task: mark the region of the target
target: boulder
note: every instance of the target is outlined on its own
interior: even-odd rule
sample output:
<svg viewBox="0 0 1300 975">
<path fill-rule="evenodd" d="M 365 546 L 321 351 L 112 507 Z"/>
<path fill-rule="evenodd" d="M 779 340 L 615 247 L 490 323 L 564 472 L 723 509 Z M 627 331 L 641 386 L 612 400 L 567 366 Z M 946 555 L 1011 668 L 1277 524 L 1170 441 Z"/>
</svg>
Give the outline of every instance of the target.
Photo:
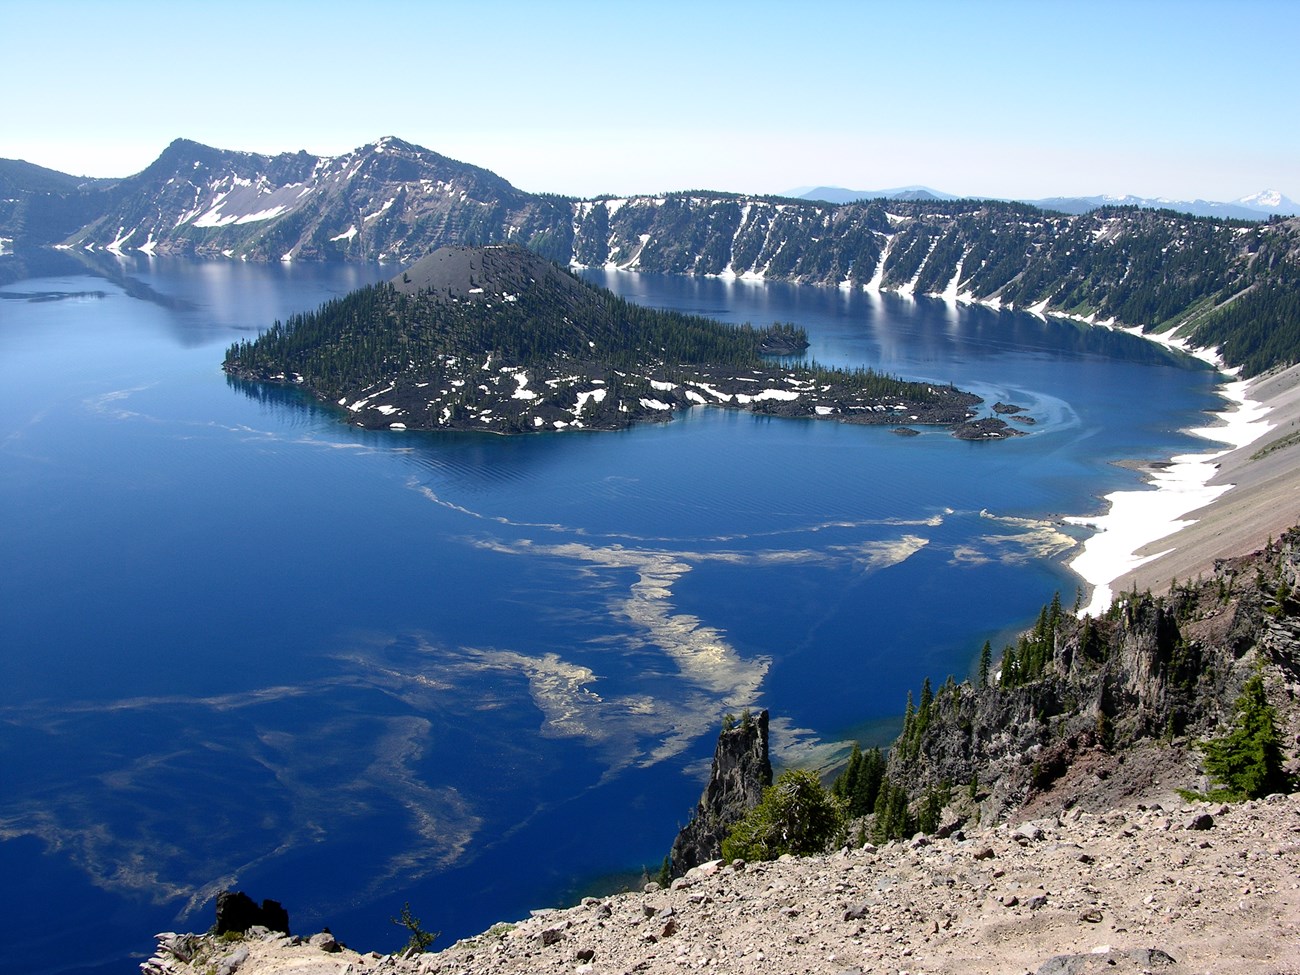
<svg viewBox="0 0 1300 975">
<path fill-rule="evenodd" d="M 1195 831 L 1200 831 L 1212 829 L 1215 824 L 1213 817 L 1208 813 L 1200 813 L 1194 815 L 1187 820 L 1184 825 L 1184 830 Z"/>
</svg>

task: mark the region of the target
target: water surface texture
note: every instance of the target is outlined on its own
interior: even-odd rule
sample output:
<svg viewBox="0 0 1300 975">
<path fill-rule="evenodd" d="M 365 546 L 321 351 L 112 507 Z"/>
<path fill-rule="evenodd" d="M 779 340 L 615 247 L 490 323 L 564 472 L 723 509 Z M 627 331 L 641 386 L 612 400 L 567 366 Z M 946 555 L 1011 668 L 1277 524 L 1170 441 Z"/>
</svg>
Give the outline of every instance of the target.
<svg viewBox="0 0 1300 975">
<path fill-rule="evenodd" d="M 94 971 L 130 971 L 157 931 L 207 928 L 216 891 L 227 885 L 283 901 L 298 932 L 326 925 L 353 946 L 398 949 L 404 933 L 387 922 L 405 903 L 446 941 L 541 906 L 638 882 L 643 866 L 654 872 L 698 794 L 721 715 L 750 705 L 771 708 L 777 762 L 828 761 L 850 737 L 882 743 L 921 677 L 967 676 L 985 638 L 1005 639 L 1059 589 L 1068 606 L 1078 581 L 1061 563 L 1077 540 L 1059 518 L 1099 510 L 1098 496 L 1138 480 L 1113 462 L 1197 450 L 1205 444 L 1180 432 L 1218 404 L 1211 370 L 1132 337 L 1022 314 L 834 290 L 594 272 L 587 276 L 639 302 L 761 324 L 792 320 L 809 330 L 813 359 L 959 385 L 1028 410 L 1031 435 L 1000 443 L 963 443 L 938 430 L 903 439 L 887 429 L 765 418 L 706 408 L 626 432 L 497 437 L 359 431 L 292 393 L 230 384 L 219 368 L 227 344 L 397 269 L 40 257 L 0 257 L 0 549 L 4 554 L 0 612 L 0 874 L 8 878 L 0 925 L 4 972 L 69 972 L 68 931 Z"/>
</svg>

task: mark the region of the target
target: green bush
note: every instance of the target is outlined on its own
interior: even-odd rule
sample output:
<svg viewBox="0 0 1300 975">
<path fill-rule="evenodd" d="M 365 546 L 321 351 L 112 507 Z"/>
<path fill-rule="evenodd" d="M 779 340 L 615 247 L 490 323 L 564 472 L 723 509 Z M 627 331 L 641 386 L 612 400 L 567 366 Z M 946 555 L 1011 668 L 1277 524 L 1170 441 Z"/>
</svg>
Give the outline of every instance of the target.
<svg viewBox="0 0 1300 975">
<path fill-rule="evenodd" d="M 1248 680 L 1235 704 L 1236 715 L 1233 726 L 1225 736 L 1203 742 L 1199 746 L 1204 754 L 1206 771 L 1221 786 L 1210 793 L 1209 798 L 1232 800 L 1261 797 L 1272 792 L 1288 792 L 1291 782 L 1284 770 L 1280 739 L 1272 707 L 1268 704 L 1261 675 L 1257 673 Z"/>
<path fill-rule="evenodd" d="M 765 790 L 761 802 L 734 826 L 722 844 L 722 858 L 755 861 L 774 859 L 786 853 L 805 855 L 823 852 L 843 831 L 846 818 L 843 802 L 824 789 L 814 772 L 792 769 L 783 772 L 774 784 Z"/>
</svg>

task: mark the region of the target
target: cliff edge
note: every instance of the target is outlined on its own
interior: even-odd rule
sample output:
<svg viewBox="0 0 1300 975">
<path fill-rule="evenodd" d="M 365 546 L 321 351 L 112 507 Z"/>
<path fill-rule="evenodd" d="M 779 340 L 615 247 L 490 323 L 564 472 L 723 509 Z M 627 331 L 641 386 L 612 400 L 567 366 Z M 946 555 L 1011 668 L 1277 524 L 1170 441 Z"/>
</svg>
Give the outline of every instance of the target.
<svg viewBox="0 0 1300 975">
<path fill-rule="evenodd" d="M 672 847 L 670 869 L 673 877 L 680 877 L 692 868 L 721 856 L 721 843 L 730 830 L 746 813 L 760 802 L 764 789 L 773 784 L 773 775 L 768 746 L 769 713 L 763 709 L 756 716 L 747 711 L 738 720 L 725 723 L 716 746 L 709 781 L 697 805 L 692 819 L 679 833 Z"/>
</svg>

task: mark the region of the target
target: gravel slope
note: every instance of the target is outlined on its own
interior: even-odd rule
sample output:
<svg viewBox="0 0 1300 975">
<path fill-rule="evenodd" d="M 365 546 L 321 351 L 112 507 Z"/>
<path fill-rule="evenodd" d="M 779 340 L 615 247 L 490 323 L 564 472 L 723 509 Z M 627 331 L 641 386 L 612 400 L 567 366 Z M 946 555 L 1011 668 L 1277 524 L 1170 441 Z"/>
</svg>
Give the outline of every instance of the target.
<svg viewBox="0 0 1300 975">
<path fill-rule="evenodd" d="M 307 941 L 273 935 L 233 944 L 166 934 L 144 972 L 325 975 L 389 972 L 435 975 L 538 972 L 651 973 L 701 969 L 737 973 L 797 972 L 1022 973 L 1150 972 L 1270 975 L 1300 971 L 1300 794 L 1228 806 L 1186 805 L 1175 797 L 1096 815 L 1076 809 L 1057 817 L 969 832 L 945 839 L 924 838 L 810 858 L 740 866 L 704 865 L 663 891 L 653 884 L 645 891 L 586 901 L 573 909 L 537 912 L 526 921 L 410 959 L 340 950 L 328 934 Z M 178 960 L 168 943 L 182 955 L 198 952 L 189 963 Z"/>
<path fill-rule="evenodd" d="M 1139 556 L 1173 551 L 1115 580 L 1110 586 L 1114 592 L 1140 591 L 1165 592 L 1173 579 L 1186 580 L 1211 573 L 1215 559 L 1240 556 L 1263 547 L 1269 537 L 1278 538 L 1284 530 L 1300 523 L 1300 366 L 1294 366 L 1271 377 L 1256 381 L 1251 397 L 1272 407 L 1267 419 L 1275 426 L 1264 438 L 1221 457 L 1213 484 L 1232 484 L 1233 488 L 1209 505 L 1186 515 L 1197 523 L 1139 549 Z M 1260 458 L 1254 456 L 1272 445 L 1277 445 Z M 1296 442 L 1288 443 L 1286 438 L 1294 436 Z"/>
</svg>

